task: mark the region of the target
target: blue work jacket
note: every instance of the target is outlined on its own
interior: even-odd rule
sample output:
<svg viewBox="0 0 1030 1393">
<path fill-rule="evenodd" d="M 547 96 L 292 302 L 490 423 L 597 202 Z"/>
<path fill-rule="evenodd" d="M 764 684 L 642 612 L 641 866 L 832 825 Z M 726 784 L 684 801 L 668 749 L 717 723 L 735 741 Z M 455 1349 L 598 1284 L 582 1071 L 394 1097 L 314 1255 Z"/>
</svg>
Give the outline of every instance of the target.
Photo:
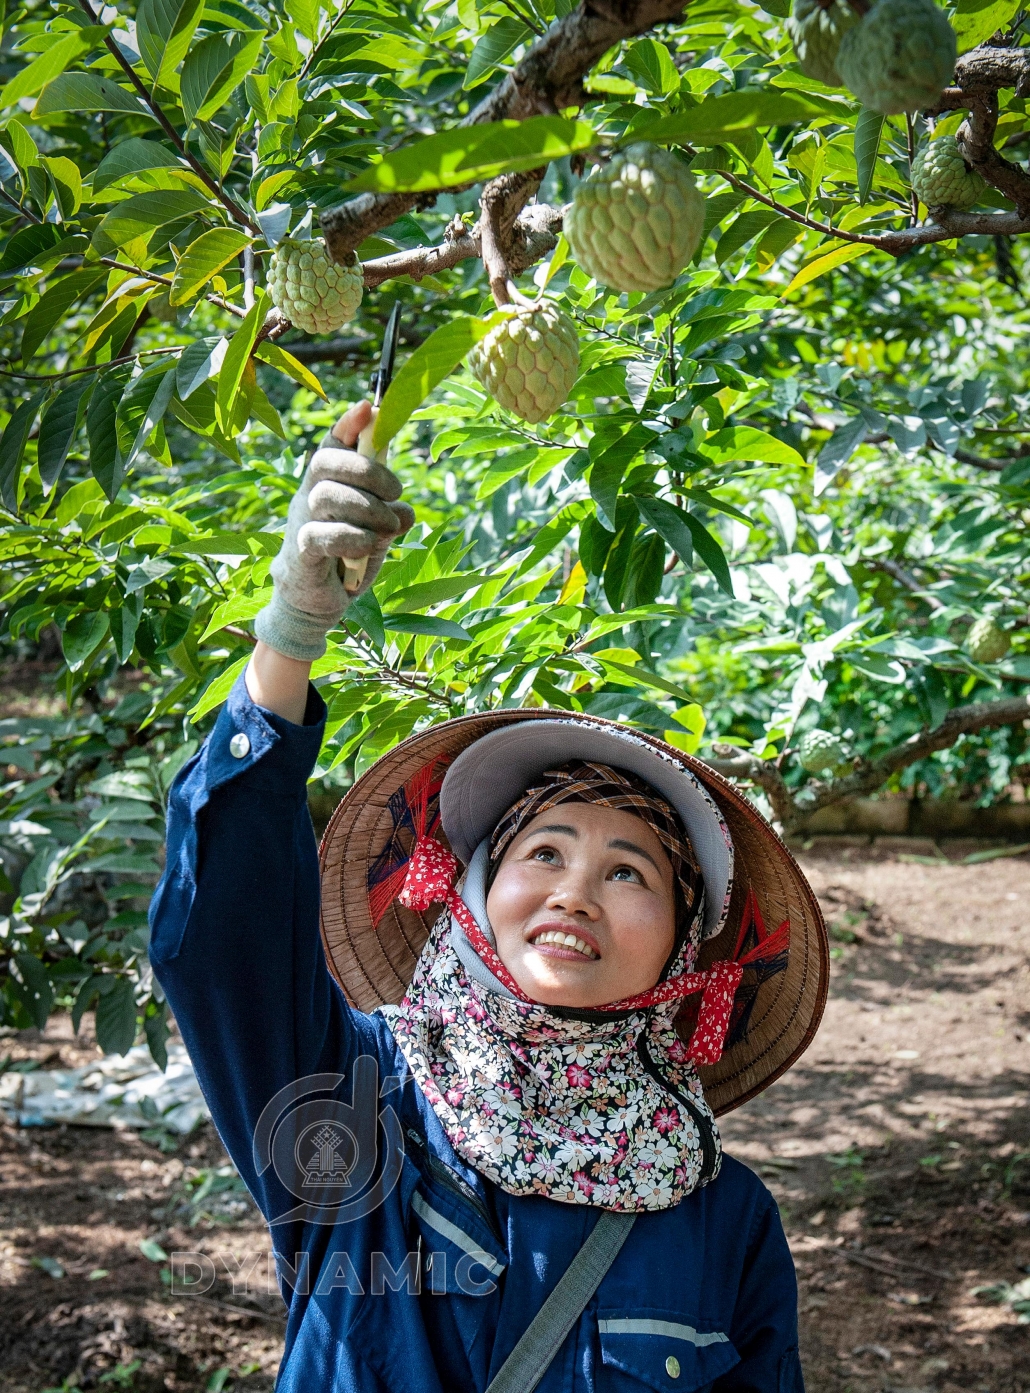
<svg viewBox="0 0 1030 1393">
<path fill-rule="evenodd" d="M 327 969 L 319 929 L 319 872 L 305 786 L 319 751 L 326 707 L 311 687 L 304 725 L 295 725 L 253 704 L 240 678 L 205 744 L 176 777 L 169 799 L 166 869 L 152 904 L 150 959 L 175 1015 L 221 1138 L 270 1226 L 288 1319 L 278 1390 L 292 1393 L 483 1393 L 597 1221 L 595 1208 L 506 1193 L 461 1160 L 411 1074 L 383 1016 L 352 1010 Z M 797 1349 L 796 1278 L 775 1202 L 753 1172 L 727 1156 L 717 1179 L 669 1210 L 640 1214 L 624 1246 L 539 1384 L 540 1393 L 689 1393 L 804 1393 Z"/>
</svg>

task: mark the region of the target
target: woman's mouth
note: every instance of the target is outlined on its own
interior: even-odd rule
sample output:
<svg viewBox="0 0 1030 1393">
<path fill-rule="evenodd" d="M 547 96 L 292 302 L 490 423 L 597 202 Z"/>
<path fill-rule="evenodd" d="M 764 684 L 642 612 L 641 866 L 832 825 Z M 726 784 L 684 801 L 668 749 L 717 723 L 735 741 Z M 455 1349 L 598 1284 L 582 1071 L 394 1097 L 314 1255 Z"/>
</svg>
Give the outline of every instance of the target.
<svg viewBox="0 0 1030 1393">
<path fill-rule="evenodd" d="M 565 931 L 558 929 L 544 929 L 530 940 L 531 944 L 547 956 L 562 959 L 567 961 L 588 960 L 598 960 L 601 955 L 594 947 L 572 931 Z"/>
</svg>

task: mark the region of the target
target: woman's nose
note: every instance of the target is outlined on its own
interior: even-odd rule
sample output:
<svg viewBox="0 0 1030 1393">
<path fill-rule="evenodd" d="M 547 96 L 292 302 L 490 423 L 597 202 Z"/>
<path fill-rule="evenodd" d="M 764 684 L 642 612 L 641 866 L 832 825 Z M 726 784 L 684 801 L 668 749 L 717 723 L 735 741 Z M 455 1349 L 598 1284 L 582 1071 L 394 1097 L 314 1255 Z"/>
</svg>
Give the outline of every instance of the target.
<svg viewBox="0 0 1030 1393">
<path fill-rule="evenodd" d="M 549 909 L 563 912 L 571 916 L 581 916 L 592 922 L 598 921 L 601 914 L 601 909 L 586 877 L 580 875 L 568 867 L 557 885 L 553 888 L 547 899 L 547 905 Z"/>
</svg>

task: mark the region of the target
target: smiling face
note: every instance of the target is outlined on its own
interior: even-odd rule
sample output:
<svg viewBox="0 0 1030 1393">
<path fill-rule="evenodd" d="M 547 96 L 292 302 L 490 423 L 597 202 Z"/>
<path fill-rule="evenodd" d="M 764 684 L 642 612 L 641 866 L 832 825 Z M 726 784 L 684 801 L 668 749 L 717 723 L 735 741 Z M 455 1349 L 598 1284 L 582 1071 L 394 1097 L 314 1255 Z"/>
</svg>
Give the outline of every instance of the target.
<svg viewBox="0 0 1030 1393">
<path fill-rule="evenodd" d="M 525 993 L 539 1003 L 583 1008 L 604 1005 L 654 987 L 674 945 L 676 909 L 673 868 L 659 838 L 639 816 L 596 804 L 568 802 L 534 817 L 506 849 L 487 897 L 487 913 L 495 934 L 498 955 Z"/>
</svg>

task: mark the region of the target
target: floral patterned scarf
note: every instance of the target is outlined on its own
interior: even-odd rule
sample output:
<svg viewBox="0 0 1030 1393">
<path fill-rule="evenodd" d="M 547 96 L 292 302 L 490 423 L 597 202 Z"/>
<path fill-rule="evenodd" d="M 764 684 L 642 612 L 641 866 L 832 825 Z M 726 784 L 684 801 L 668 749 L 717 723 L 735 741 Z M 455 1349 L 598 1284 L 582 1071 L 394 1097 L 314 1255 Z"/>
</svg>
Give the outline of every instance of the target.
<svg viewBox="0 0 1030 1393">
<path fill-rule="evenodd" d="M 657 989 L 612 1008 L 575 1012 L 526 1000 L 497 957 L 485 907 L 491 852 L 490 838 L 481 844 L 468 867 L 460 896 L 440 890 L 440 877 L 453 874 L 453 858 L 436 842 L 419 843 L 401 900 L 419 908 L 445 898 L 452 913 L 440 916 L 424 948 L 404 1000 L 387 1014 L 399 1047 L 459 1155 L 507 1192 L 632 1212 L 668 1209 L 718 1173 L 722 1153 L 714 1118 L 703 1096 L 695 1064 L 717 1060 L 726 1026 L 704 1025 L 714 1006 L 727 1018 L 739 975 L 690 974 L 701 937 L 703 886 L 690 872 L 694 859 L 681 829 L 679 855 L 672 857 L 682 887 L 686 879 L 689 923 Z M 687 990 L 705 991 L 701 1025 L 689 1048 L 672 1026 Z M 498 823 L 497 842 L 525 819 L 527 798 L 535 816 L 543 800 L 534 788 Z M 609 801 L 612 771 L 600 766 L 598 798 L 578 790 L 581 801 Z M 570 782 L 556 773 L 554 790 L 560 794 Z M 615 791 L 639 797 L 638 788 Z"/>
</svg>

